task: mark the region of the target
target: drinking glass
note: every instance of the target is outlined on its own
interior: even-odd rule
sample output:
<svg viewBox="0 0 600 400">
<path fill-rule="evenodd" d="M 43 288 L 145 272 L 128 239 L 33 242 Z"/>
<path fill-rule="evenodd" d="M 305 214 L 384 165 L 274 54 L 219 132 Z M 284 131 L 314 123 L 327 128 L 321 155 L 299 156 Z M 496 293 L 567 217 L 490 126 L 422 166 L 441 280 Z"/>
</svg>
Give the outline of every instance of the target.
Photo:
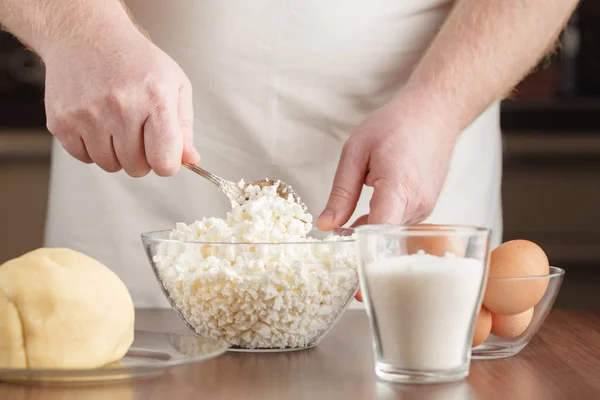
<svg viewBox="0 0 600 400">
<path fill-rule="evenodd" d="M 462 380 L 468 376 L 470 365 L 471 347 L 475 324 L 481 305 L 487 279 L 490 230 L 484 228 L 452 225 L 420 225 L 410 226 L 388 225 L 365 225 L 356 229 L 359 276 L 362 294 L 370 320 L 377 376 L 382 380 L 410 383 L 432 383 Z"/>
</svg>

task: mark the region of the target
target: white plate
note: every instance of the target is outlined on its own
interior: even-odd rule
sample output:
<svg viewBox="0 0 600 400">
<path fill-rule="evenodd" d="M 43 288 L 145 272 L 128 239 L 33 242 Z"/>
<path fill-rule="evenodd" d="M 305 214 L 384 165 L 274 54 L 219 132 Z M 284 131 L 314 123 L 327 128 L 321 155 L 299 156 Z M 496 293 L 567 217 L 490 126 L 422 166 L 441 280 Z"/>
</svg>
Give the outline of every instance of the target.
<svg viewBox="0 0 600 400">
<path fill-rule="evenodd" d="M 0 368 L 0 381 L 32 385 L 61 385 L 102 384 L 111 382 L 155 377 L 176 366 L 200 362 L 214 358 L 226 352 L 229 346 L 226 342 L 203 338 L 189 334 L 185 335 L 170 333 L 162 333 L 136 330 L 134 336 L 134 342 L 125 356 L 117 362 L 95 369 L 18 369 Z"/>
</svg>

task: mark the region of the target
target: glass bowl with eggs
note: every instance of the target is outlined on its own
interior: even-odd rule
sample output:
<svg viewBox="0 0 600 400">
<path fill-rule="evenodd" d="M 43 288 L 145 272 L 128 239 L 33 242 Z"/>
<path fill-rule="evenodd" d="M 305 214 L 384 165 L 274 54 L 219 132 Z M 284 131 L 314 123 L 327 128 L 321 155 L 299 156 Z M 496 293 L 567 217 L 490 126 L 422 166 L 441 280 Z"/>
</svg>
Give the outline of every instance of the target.
<svg viewBox="0 0 600 400">
<path fill-rule="evenodd" d="M 510 357 L 519 353 L 537 333 L 551 310 L 561 286 L 565 271 L 550 265 L 544 251 L 537 245 L 527 240 L 515 240 L 504 243 L 490 253 L 488 277 L 482 306 L 474 329 L 472 359 L 490 359 Z"/>
<path fill-rule="evenodd" d="M 534 337 L 550 312 L 561 287 L 565 271 L 559 268 L 551 266 L 543 249 L 535 243 L 525 240 L 513 240 L 502 244 L 490 252 L 485 290 L 481 307 L 475 323 L 472 344 L 472 359 L 489 359 L 509 357 L 519 353 Z M 406 244 L 406 255 L 421 252 L 439 257 L 452 256 L 461 256 L 470 251 L 474 257 L 478 257 L 464 240 L 458 236 L 448 235 L 424 234 Z M 416 225 L 411 230 L 421 229 L 425 232 L 447 232 L 456 229 L 448 226 L 425 223 Z M 488 251 L 488 246 L 479 246 L 480 251 Z"/>
<path fill-rule="evenodd" d="M 188 326 L 198 335 L 225 341 L 231 345 L 230 350 L 247 351 L 280 351 L 304 349 L 316 346 L 334 325 L 349 305 L 358 290 L 359 282 L 356 264 L 354 230 L 340 229 L 327 233 L 313 230 L 311 214 L 292 196 L 280 196 L 277 184 L 267 186 L 243 185 L 245 200 L 238 206 L 234 206 L 225 218 L 203 218 L 190 225 L 179 223 L 175 229 L 143 233 L 142 241 L 156 277 L 169 302 Z"/>
</svg>

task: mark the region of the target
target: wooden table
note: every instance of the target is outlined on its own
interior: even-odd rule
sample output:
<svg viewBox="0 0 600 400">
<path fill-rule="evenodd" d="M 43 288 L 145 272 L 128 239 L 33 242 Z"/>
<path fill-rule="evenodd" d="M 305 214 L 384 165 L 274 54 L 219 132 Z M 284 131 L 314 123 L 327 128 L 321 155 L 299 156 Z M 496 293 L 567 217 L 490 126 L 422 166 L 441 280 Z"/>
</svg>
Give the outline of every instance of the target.
<svg viewBox="0 0 600 400">
<path fill-rule="evenodd" d="M 176 367 L 166 374 L 152 380 L 132 382 L 114 386 L 87 388 L 45 388 L 0 384 L 0 399 L 5 400 L 120 400 L 247 399 L 317 400 L 354 399 L 483 399 L 487 400 L 504 399 L 544 400 L 561 399 L 600 399 L 600 311 L 594 312 L 556 309 L 552 312 L 536 337 L 519 355 L 508 359 L 472 362 L 470 375 L 466 381 L 453 384 L 421 386 L 405 386 L 377 381 L 373 369 L 373 358 L 366 314 L 361 310 L 349 310 L 338 324 L 317 348 L 305 351 L 271 354 L 228 353 L 218 358 L 197 365 Z M 172 311 L 143 310 L 138 313 L 137 328 L 151 330 L 186 331 Z"/>
</svg>

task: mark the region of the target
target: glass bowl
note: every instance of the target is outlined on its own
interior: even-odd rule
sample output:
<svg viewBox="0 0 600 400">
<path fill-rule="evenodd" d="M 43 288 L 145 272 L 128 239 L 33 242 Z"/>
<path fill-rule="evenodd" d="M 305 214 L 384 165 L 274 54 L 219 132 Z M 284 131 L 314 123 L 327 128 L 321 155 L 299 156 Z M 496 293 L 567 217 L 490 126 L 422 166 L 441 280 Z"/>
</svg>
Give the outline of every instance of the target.
<svg viewBox="0 0 600 400">
<path fill-rule="evenodd" d="M 529 284 L 532 282 L 547 282 L 547 287 L 541 299 L 533 308 L 533 313 L 531 321 L 525 331 L 518 336 L 513 338 L 504 338 L 491 334 L 484 342 L 472 349 L 472 359 L 493 359 L 509 357 L 517 354 L 528 344 L 538 331 L 552 308 L 561 286 L 565 272 L 564 270 L 556 267 L 550 267 L 550 271 L 549 275 L 524 277 L 504 278 L 489 278 L 488 283 L 488 288 L 491 282 L 504 286 L 508 289 L 515 284 Z M 492 321 L 492 330 L 494 329 Z"/>
<path fill-rule="evenodd" d="M 169 302 L 183 320 L 197 335 L 225 341 L 231 345 L 230 350 L 245 351 L 286 351 L 315 347 L 335 324 L 351 302 L 359 287 L 359 281 L 356 267 L 355 244 L 352 229 L 339 229 L 333 232 L 336 238 L 292 243 L 235 243 L 187 242 L 170 239 L 171 230 L 142 233 L 142 241 L 156 277 Z M 325 233 L 311 232 L 312 237 L 326 237 Z"/>
</svg>

